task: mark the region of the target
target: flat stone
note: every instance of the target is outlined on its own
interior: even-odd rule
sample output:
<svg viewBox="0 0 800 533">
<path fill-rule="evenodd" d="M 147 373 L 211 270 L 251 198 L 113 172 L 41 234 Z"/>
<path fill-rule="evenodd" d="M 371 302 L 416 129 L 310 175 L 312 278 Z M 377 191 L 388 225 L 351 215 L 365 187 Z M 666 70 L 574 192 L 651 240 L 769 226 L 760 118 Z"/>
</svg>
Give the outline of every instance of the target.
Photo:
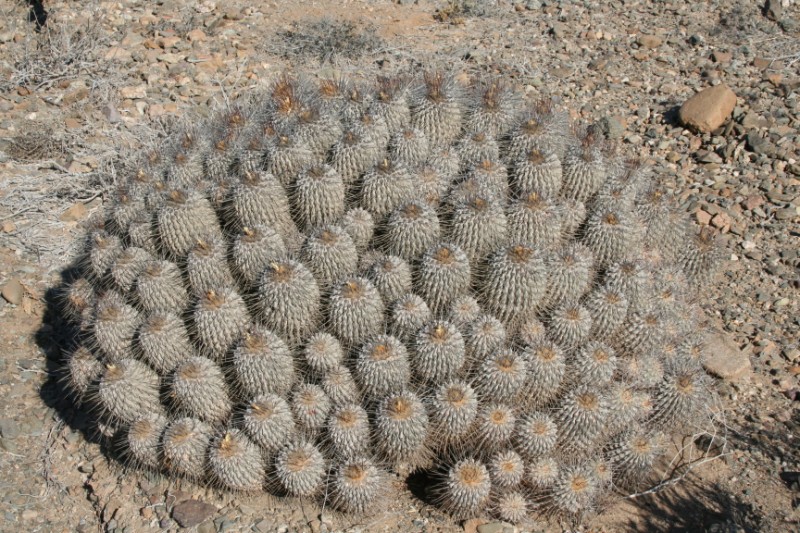
<svg viewBox="0 0 800 533">
<path fill-rule="evenodd" d="M 65 94 L 62 99 L 62 103 L 65 105 L 70 105 L 81 100 L 85 99 L 89 94 L 89 89 L 84 86 L 80 86 L 75 89 Z"/>
<path fill-rule="evenodd" d="M 775 214 L 776 219 L 784 221 L 787 220 L 791 220 L 799 216 L 800 216 L 800 207 L 790 207 L 776 210 L 774 214 Z"/>
<path fill-rule="evenodd" d="M 192 42 L 197 42 L 206 40 L 207 36 L 203 30 L 198 28 L 190 31 L 186 34 L 188 40 Z"/>
<path fill-rule="evenodd" d="M 749 211 L 753 210 L 760 206 L 764 204 L 764 199 L 761 195 L 755 194 L 749 196 L 742 202 L 742 206 Z"/>
<path fill-rule="evenodd" d="M 184 56 L 180 54 L 170 53 L 160 54 L 157 58 L 159 62 L 163 62 L 169 64 L 175 64 L 183 60 Z"/>
<path fill-rule="evenodd" d="M 108 121 L 113 124 L 120 122 L 122 118 L 115 106 L 110 103 L 103 107 L 102 112 Z"/>
<path fill-rule="evenodd" d="M 730 228 L 732 221 L 730 217 L 725 213 L 719 213 L 712 218 L 711 223 L 713 226 L 719 229 Z"/>
<path fill-rule="evenodd" d="M 753 66 L 760 70 L 763 70 L 767 68 L 772 64 L 772 60 L 766 58 L 760 57 L 756 57 L 753 61 Z"/>
<path fill-rule="evenodd" d="M 712 58 L 715 62 L 720 63 L 729 63 L 732 59 L 732 53 L 719 51 L 714 51 L 712 54 Z"/>
<path fill-rule="evenodd" d="M 187 528 L 196 526 L 206 521 L 217 512 L 217 508 L 213 505 L 199 500 L 184 500 L 173 507 L 172 514 L 172 518 L 182 527 Z"/>
<path fill-rule="evenodd" d="M 216 527 L 214 523 L 209 521 L 203 523 L 197 527 L 197 533 L 216 533 Z"/>
<path fill-rule="evenodd" d="M 19 426 L 16 421 L 9 419 L 0 419 L 0 437 L 7 439 L 13 439 L 17 437 L 20 433 Z"/>
<path fill-rule="evenodd" d="M 708 213 L 700 208 L 695 214 L 695 218 L 698 224 L 703 225 L 709 225 L 711 221 L 712 216 Z"/>
<path fill-rule="evenodd" d="M 741 123 L 746 129 L 759 128 L 765 128 L 769 126 L 769 121 L 761 116 L 754 112 L 750 111 L 742 118 Z"/>
<path fill-rule="evenodd" d="M 625 122 L 623 118 L 619 116 L 605 116 L 598 122 L 601 130 L 608 139 L 616 139 L 622 137 L 625 131 Z"/>
<path fill-rule="evenodd" d="M 59 219 L 64 222 L 68 222 L 79 221 L 83 219 L 87 216 L 87 210 L 85 205 L 81 202 L 77 202 L 71 206 L 63 212 Z"/>
<path fill-rule="evenodd" d="M 775 147 L 769 141 L 759 136 L 756 131 L 751 131 L 746 135 L 747 147 L 753 152 L 758 154 L 769 155 L 775 154 Z"/>
<path fill-rule="evenodd" d="M 552 26 L 550 31 L 555 38 L 560 39 L 564 38 L 566 35 L 569 27 L 565 24 L 560 22 L 555 22 Z"/>
<path fill-rule="evenodd" d="M 142 84 L 137 86 L 129 86 L 121 88 L 120 91 L 122 98 L 127 99 L 141 99 L 146 98 L 147 94 L 147 90 L 146 85 Z"/>
<path fill-rule="evenodd" d="M 477 527 L 477 533 L 502 533 L 508 524 L 501 522 L 493 522 L 491 523 L 484 524 Z"/>
<path fill-rule="evenodd" d="M 703 365 L 707 372 L 727 381 L 736 381 L 746 379 L 752 374 L 751 364 L 748 355 L 742 352 L 730 336 L 720 331 L 716 331 L 706 334 L 704 352 L 705 356 Z"/>
<path fill-rule="evenodd" d="M 463 527 L 464 533 L 477 533 L 478 529 L 477 528 L 487 523 L 487 520 L 480 518 L 474 518 L 467 520 L 463 523 Z"/>
<path fill-rule="evenodd" d="M 703 132 L 710 132 L 719 128 L 732 113 L 737 101 L 735 93 L 725 83 L 703 90 L 688 99 L 680 108 L 679 115 L 681 123 L 690 128 Z"/>
<path fill-rule="evenodd" d="M 132 54 L 130 49 L 123 46 L 115 46 L 108 49 L 103 58 L 107 61 L 115 61 L 123 63 L 127 62 L 132 60 Z"/>
<path fill-rule="evenodd" d="M 651 49 L 659 47 L 663 44 L 663 39 L 656 35 L 642 35 L 637 39 L 638 44 L 644 48 Z"/>
<path fill-rule="evenodd" d="M 10 303 L 16 305 L 21 304 L 25 290 L 20 280 L 16 278 L 11 278 L 3 287 L 1 292 L 4 299 Z"/>
</svg>

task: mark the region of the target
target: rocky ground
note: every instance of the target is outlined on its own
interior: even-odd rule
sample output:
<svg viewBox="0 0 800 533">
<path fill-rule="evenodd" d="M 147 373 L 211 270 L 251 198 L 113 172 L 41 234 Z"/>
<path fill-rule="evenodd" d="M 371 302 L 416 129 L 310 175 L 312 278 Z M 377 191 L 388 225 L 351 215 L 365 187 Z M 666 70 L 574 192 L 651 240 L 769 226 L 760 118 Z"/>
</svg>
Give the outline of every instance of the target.
<svg viewBox="0 0 800 533">
<path fill-rule="evenodd" d="M 224 495 L 204 488 L 125 470 L 86 428 L 86 414 L 72 410 L 53 374 L 60 354 L 58 334 L 48 313 L 60 274 L 74 253 L 82 222 L 102 207 L 121 159 L 183 116 L 262 86 L 284 69 L 360 75 L 446 64 L 466 77 L 483 71 L 510 76 L 528 95 L 557 96 L 581 120 L 598 121 L 623 150 L 650 161 L 696 222 L 720 232 L 727 260 L 716 291 L 702 296 L 710 323 L 720 331 L 714 349 L 737 363 L 733 369 L 711 368 L 729 379 L 717 379 L 721 411 L 716 433 L 685 444 L 684 460 L 697 462 L 681 482 L 660 491 L 620 501 L 576 527 L 585 531 L 795 531 L 800 525 L 800 459 L 797 442 L 800 425 L 800 112 L 800 6 L 783 1 L 709 0 L 705 2 L 622 0 L 439 1 L 339 0 L 225 2 L 209 0 L 45 2 L 46 16 L 22 1 L 0 2 L 0 376 L 0 511 L 8 531 L 174 531 L 187 526 L 202 531 L 513 531 L 513 527 L 481 520 L 457 523 L 411 496 L 417 483 L 398 484 L 398 497 L 378 515 L 345 518 L 308 502 Z M 699 90 L 719 84 L 730 86 L 736 97 L 731 117 L 711 133 L 696 133 L 680 125 L 678 107 Z M 543 522 L 517 527 L 529 531 L 562 531 L 575 525 Z"/>
</svg>

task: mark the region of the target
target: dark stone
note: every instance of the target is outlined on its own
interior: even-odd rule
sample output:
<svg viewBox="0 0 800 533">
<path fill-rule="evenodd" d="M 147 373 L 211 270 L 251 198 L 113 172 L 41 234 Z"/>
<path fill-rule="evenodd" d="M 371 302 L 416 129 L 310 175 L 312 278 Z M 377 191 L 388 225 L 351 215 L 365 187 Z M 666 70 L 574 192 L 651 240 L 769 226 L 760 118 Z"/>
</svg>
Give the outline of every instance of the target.
<svg viewBox="0 0 800 533">
<path fill-rule="evenodd" d="M 769 155 L 774 153 L 774 146 L 768 141 L 760 137 L 757 132 L 752 131 L 746 135 L 747 147 L 753 152 L 758 154 Z"/>
<path fill-rule="evenodd" d="M 779 474 L 782 481 L 790 488 L 796 492 L 800 492 L 800 472 L 786 471 Z"/>
</svg>

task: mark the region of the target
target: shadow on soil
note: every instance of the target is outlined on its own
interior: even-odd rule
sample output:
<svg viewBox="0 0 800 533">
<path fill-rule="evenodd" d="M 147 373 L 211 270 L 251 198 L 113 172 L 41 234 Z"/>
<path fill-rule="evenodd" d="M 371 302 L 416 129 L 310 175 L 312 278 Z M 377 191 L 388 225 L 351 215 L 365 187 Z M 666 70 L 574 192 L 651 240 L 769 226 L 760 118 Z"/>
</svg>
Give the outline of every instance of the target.
<svg viewBox="0 0 800 533">
<path fill-rule="evenodd" d="M 40 390 L 40 397 L 45 404 L 56 411 L 61 419 L 73 430 L 80 431 L 85 439 L 89 442 L 101 444 L 104 448 L 104 453 L 111 454 L 106 445 L 107 441 L 99 432 L 93 413 L 87 408 L 76 403 L 74 395 L 67 385 L 65 378 L 67 369 L 66 364 L 73 348 L 81 337 L 77 327 L 65 317 L 62 300 L 64 288 L 79 277 L 77 268 L 68 268 L 61 272 L 62 280 L 60 286 L 49 288 L 45 295 L 45 311 L 40 329 L 36 332 L 35 341 L 37 345 L 46 355 L 46 368 L 49 377 Z"/>
<path fill-rule="evenodd" d="M 710 484 L 695 476 L 683 480 L 677 487 L 654 494 L 643 496 L 635 499 L 631 502 L 639 511 L 637 520 L 629 519 L 624 530 L 634 532 L 692 532 L 729 533 L 740 532 L 755 533 L 763 530 L 761 518 L 753 506 L 741 500 L 716 483 Z"/>
</svg>

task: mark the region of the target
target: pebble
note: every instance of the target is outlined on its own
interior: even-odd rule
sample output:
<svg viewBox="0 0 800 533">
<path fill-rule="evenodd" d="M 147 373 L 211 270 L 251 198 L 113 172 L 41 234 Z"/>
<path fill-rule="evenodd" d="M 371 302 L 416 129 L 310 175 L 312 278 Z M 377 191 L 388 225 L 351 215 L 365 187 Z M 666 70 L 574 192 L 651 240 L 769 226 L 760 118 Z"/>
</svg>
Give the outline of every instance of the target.
<svg viewBox="0 0 800 533">
<path fill-rule="evenodd" d="M 4 438 L 0 437 L 0 448 L 10 453 L 17 453 L 18 451 L 17 443 L 13 440 L 8 438 Z"/>
<path fill-rule="evenodd" d="M 777 220 L 785 221 L 786 220 L 791 220 L 796 217 L 800 216 L 800 208 L 796 207 L 792 208 L 787 208 L 779 209 L 775 211 L 775 216 Z"/>
<path fill-rule="evenodd" d="M 197 533 L 216 533 L 217 529 L 213 521 L 208 521 L 201 524 L 197 527 Z"/>
<path fill-rule="evenodd" d="M 64 222 L 73 222 L 83 220 L 87 216 L 88 212 L 86 207 L 83 202 L 76 202 L 62 213 L 59 219 Z"/>
<path fill-rule="evenodd" d="M 147 97 L 147 89 L 146 85 L 142 84 L 142 85 L 122 87 L 120 90 L 120 95 L 125 99 L 142 99 Z"/>
<path fill-rule="evenodd" d="M 712 58 L 715 62 L 720 63 L 729 63 L 732 58 L 732 53 L 728 52 L 718 51 L 714 51 L 712 54 Z"/>
<path fill-rule="evenodd" d="M 720 331 L 716 331 L 706 335 L 704 349 L 705 357 L 702 365 L 709 373 L 727 381 L 737 381 L 749 379 L 752 373 L 752 369 L 749 357 L 742 351 L 730 336 Z"/>
<path fill-rule="evenodd" d="M 565 23 L 557 22 L 552 25 L 551 30 L 552 35 L 557 39 L 562 39 L 567 35 L 568 27 Z"/>
<path fill-rule="evenodd" d="M 252 529 L 257 533 L 266 533 L 272 531 L 272 523 L 265 519 L 261 519 L 254 524 Z M 280 530 L 281 526 L 276 529 Z"/>
<path fill-rule="evenodd" d="M 695 218 L 698 224 L 703 225 L 709 225 L 712 219 L 712 215 L 702 209 L 698 209 L 695 213 Z"/>
<path fill-rule="evenodd" d="M 109 103 L 103 107 L 102 111 L 109 123 L 114 124 L 119 122 L 123 119 L 114 105 Z"/>
<path fill-rule="evenodd" d="M 663 39 L 656 35 L 640 35 L 637 41 L 639 45 L 645 48 L 650 49 L 656 48 L 662 45 Z"/>
<path fill-rule="evenodd" d="M 188 40 L 194 43 L 204 41 L 207 39 L 207 34 L 202 30 L 198 28 L 188 31 L 186 35 Z"/>
<path fill-rule="evenodd" d="M 477 533 L 479 527 L 485 524 L 487 524 L 487 520 L 480 518 L 474 518 L 466 520 L 463 524 L 463 529 L 464 533 Z"/>
<path fill-rule="evenodd" d="M 477 533 L 503 533 L 510 524 L 502 522 L 494 522 L 492 523 L 484 524 L 477 527 Z"/>
<path fill-rule="evenodd" d="M 19 279 L 15 278 L 11 278 L 3 287 L 0 293 L 7 302 L 18 306 L 22 301 L 25 291 L 23 286 Z"/>
<path fill-rule="evenodd" d="M 775 146 L 767 140 L 759 136 L 758 132 L 752 131 L 746 135 L 747 147 L 753 152 L 757 154 L 771 155 L 775 153 Z"/>
<path fill-rule="evenodd" d="M 67 106 L 71 105 L 77 102 L 86 98 L 89 94 L 89 89 L 85 86 L 81 84 L 80 86 L 69 92 L 64 95 L 61 101 L 61 105 Z"/>
</svg>

